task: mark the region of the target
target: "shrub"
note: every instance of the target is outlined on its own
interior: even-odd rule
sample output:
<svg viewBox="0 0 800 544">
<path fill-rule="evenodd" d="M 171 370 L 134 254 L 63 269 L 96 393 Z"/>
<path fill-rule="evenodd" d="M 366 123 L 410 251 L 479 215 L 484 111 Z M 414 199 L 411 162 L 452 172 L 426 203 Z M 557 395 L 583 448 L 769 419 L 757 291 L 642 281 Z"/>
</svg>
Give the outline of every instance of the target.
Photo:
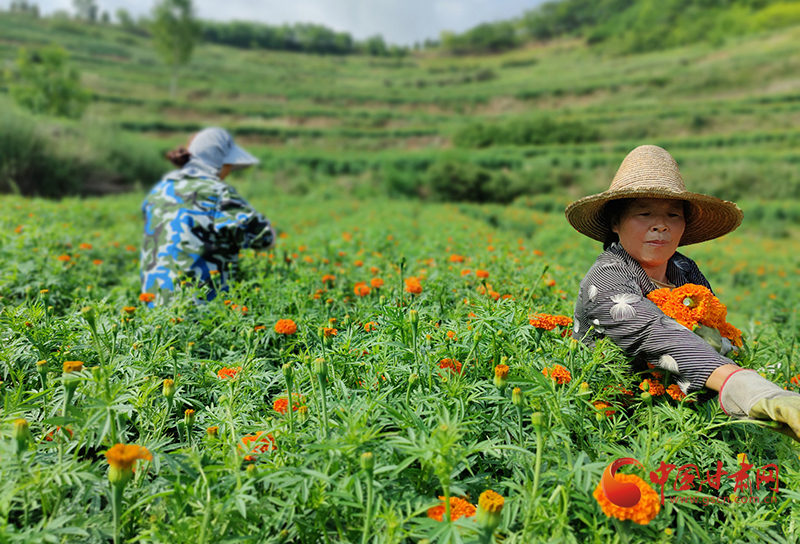
<svg viewBox="0 0 800 544">
<path fill-rule="evenodd" d="M 536 119 L 527 119 L 515 120 L 502 124 L 471 123 L 455 133 L 453 137 L 453 142 L 457 147 L 476 148 L 487 147 L 491 145 L 515 145 L 519 146 L 594 142 L 600 139 L 600 134 L 598 130 L 584 123 L 577 121 L 558 122 L 548 117 L 544 117 Z"/>
<path fill-rule="evenodd" d="M 52 45 L 30 52 L 24 48 L 19 49 L 15 70 L 7 75 L 14 83 L 10 86 L 10 93 L 17 103 L 32 112 L 71 118 L 80 117 L 91 99 L 90 93 L 81 87 L 79 73 L 68 64 L 69 54 L 60 46 Z"/>
</svg>

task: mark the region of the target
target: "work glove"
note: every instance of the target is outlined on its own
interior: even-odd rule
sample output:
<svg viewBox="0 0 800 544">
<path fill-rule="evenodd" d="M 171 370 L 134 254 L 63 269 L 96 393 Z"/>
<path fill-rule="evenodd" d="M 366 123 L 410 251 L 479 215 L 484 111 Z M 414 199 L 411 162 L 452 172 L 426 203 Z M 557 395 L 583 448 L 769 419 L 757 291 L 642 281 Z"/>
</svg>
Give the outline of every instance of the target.
<svg viewBox="0 0 800 544">
<path fill-rule="evenodd" d="M 729 353 L 733 352 L 732 355 L 736 355 L 739 349 L 732 345 L 729 339 L 722 337 L 718 329 L 711 328 L 704 325 L 698 325 L 693 328 L 693 332 L 702 338 L 717 352 L 724 356 L 728 356 Z"/>
<path fill-rule="evenodd" d="M 800 394 L 785 390 L 751 370 L 742 369 L 734 372 L 726 380 L 720 390 L 719 395 L 720 406 L 726 414 L 740 419 L 749 418 L 778 422 L 784 425 L 774 429 L 800 442 Z"/>
</svg>

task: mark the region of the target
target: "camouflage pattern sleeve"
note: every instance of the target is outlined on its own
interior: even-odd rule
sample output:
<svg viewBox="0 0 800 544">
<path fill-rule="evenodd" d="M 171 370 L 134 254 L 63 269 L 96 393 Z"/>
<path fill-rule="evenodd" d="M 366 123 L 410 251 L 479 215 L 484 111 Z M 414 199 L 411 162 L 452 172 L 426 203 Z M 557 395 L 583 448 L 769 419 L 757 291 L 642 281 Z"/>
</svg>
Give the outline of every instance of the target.
<svg viewBox="0 0 800 544">
<path fill-rule="evenodd" d="M 215 229 L 221 237 L 228 240 L 231 245 L 240 248 L 266 249 L 274 245 L 275 235 L 270 223 L 262 214 L 254 210 L 246 200 L 232 187 L 226 185 L 221 189 L 215 216 Z"/>
</svg>

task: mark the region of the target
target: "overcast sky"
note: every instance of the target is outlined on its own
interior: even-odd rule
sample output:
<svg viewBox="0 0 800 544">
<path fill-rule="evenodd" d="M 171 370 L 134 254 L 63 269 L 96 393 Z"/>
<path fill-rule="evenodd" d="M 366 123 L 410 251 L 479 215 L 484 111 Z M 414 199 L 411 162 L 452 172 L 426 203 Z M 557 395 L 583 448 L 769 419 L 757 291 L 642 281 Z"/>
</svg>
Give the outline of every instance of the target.
<svg viewBox="0 0 800 544">
<path fill-rule="evenodd" d="M 218 20 L 250 20 L 273 24 L 308 22 L 323 24 L 337 30 L 350 32 L 357 40 L 379 33 L 390 43 L 411 45 L 414 41 L 422 41 L 426 38 L 438 38 L 442 29 L 460 32 L 483 22 L 512 18 L 539 4 L 545 0 L 291 0 L 193 0 L 200 18 Z M 120 6 L 135 15 L 149 13 L 154 1 L 110 0 L 96 0 L 102 10 L 108 10 L 112 15 Z M 28 0 L 38 5 L 44 15 L 61 8 L 72 11 L 72 0 Z M 0 0 L 0 8 L 7 10 L 12 0 Z"/>
</svg>

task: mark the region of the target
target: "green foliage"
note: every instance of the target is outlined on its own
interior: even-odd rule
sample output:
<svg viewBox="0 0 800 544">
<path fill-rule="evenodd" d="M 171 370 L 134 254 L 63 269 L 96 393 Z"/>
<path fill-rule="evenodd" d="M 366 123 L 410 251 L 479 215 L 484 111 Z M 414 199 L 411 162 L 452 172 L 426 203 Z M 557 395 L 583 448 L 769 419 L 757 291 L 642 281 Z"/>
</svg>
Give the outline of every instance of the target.
<svg viewBox="0 0 800 544">
<path fill-rule="evenodd" d="M 443 31 L 441 39 L 442 47 L 454 54 L 460 55 L 482 53 L 496 53 L 512 49 L 520 44 L 516 26 L 509 22 L 500 22 L 496 23 L 485 23 L 473 28 L 462 34 L 456 34 Z"/>
<path fill-rule="evenodd" d="M 179 67 L 188 63 L 191 58 L 194 48 L 200 37 L 201 28 L 194 18 L 192 0 L 161 0 L 153 9 L 154 19 L 150 26 L 154 45 L 163 62 L 172 68 L 171 96 L 175 96 L 177 81 L 177 71 Z"/>
<path fill-rule="evenodd" d="M 517 119 L 504 124 L 472 123 L 456 132 L 453 137 L 453 143 L 459 147 L 480 148 L 496 145 L 510 145 L 521 146 L 594 142 L 600 139 L 600 134 L 598 130 L 579 121 L 568 121 L 558 122 L 548 117 L 543 117 L 534 119 Z"/>
<path fill-rule="evenodd" d="M 116 129 L 95 125 L 87 128 L 70 125 L 38 123 L 30 117 L 16 113 L 6 104 L 0 102 L 4 107 L 0 109 L 0 191 L 55 198 L 73 194 L 88 194 L 118 192 L 138 183 L 149 184 L 163 173 L 158 150 L 148 143 L 121 133 Z"/>
<path fill-rule="evenodd" d="M 491 202 L 504 203 L 510 202 L 525 191 L 514 179 L 502 172 L 494 172 L 471 163 L 455 159 L 450 160 L 446 158 L 430 166 L 424 177 L 425 184 L 435 198 L 445 201 Z"/>
<path fill-rule="evenodd" d="M 6 77 L 11 81 L 10 90 L 11 95 L 17 103 L 33 113 L 72 118 L 80 118 L 92 96 L 80 85 L 80 74 L 69 62 L 69 55 L 63 47 L 53 45 L 29 52 L 26 48 L 20 48 L 17 57 L 15 70 L 8 70 Z"/>
</svg>

